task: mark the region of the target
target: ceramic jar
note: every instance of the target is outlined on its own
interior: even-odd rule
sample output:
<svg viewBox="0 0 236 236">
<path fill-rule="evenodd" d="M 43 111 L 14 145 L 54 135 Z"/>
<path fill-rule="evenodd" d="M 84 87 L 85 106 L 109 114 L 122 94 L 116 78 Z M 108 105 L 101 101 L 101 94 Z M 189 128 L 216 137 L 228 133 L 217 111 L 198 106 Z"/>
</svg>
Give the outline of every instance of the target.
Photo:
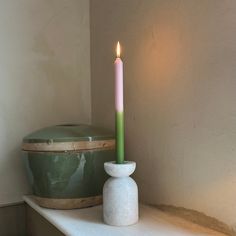
<svg viewBox="0 0 236 236">
<path fill-rule="evenodd" d="M 47 208 L 64 209 L 69 209 L 86 207 L 96 205 L 102 203 L 102 189 L 104 184 L 108 177 L 103 168 L 104 162 L 114 160 L 115 156 L 115 142 L 113 133 L 107 130 L 88 125 L 58 125 L 39 130 L 25 137 L 22 146 L 23 154 L 27 169 L 28 178 L 31 185 L 34 196 L 39 205 Z"/>
</svg>

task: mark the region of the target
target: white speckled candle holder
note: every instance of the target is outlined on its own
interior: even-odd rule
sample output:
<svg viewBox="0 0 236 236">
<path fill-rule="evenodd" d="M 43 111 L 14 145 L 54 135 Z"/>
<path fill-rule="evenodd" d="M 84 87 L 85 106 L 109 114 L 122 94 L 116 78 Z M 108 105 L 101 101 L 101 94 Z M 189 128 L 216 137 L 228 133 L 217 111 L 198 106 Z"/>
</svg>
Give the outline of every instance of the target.
<svg viewBox="0 0 236 236">
<path fill-rule="evenodd" d="M 104 162 L 104 168 L 107 174 L 111 176 L 104 185 L 103 190 L 103 213 L 104 223 L 115 226 L 126 226 L 131 225 L 137 223 L 138 219 L 138 190 L 136 182 L 129 176 L 133 173 L 136 167 L 136 162 L 126 162 L 123 164 L 117 164 L 114 162 Z"/>
</svg>

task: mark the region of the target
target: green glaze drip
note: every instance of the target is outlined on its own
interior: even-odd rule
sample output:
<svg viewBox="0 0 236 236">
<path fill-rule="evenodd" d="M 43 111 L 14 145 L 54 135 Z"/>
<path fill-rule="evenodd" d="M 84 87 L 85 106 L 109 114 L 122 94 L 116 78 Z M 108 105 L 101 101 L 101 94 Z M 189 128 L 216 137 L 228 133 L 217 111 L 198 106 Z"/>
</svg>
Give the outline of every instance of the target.
<svg viewBox="0 0 236 236">
<path fill-rule="evenodd" d="M 123 111 L 121 112 L 116 112 L 116 158 L 116 163 L 119 164 L 123 164 L 124 162 L 124 113 Z"/>
<path fill-rule="evenodd" d="M 25 163 L 31 186 L 33 187 L 33 193 L 37 196 L 41 197 L 62 199 L 69 198 L 81 198 L 101 195 L 102 193 L 103 186 L 108 177 L 104 170 L 104 162 L 112 161 L 115 157 L 115 149 L 111 150 L 89 150 L 85 152 L 23 152 Z"/>
</svg>

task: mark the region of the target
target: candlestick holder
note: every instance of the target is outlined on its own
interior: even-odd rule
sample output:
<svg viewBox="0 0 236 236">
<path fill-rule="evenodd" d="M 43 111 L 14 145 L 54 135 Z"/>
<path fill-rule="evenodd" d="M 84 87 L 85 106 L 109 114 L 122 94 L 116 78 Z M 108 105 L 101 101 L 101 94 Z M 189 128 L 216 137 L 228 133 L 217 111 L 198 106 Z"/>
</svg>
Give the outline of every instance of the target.
<svg viewBox="0 0 236 236">
<path fill-rule="evenodd" d="M 114 162 L 108 162 L 104 163 L 104 168 L 107 174 L 111 176 L 105 183 L 103 189 L 103 213 L 104 223 L 115 226 L 125 226 L 135 224 L 138 220 L 138 188 L 136 183 L 130 176 L 134 172 L 136 167 L 136 162 L 127 161 L 122 164 L 117 164 Z"/>
</svg>

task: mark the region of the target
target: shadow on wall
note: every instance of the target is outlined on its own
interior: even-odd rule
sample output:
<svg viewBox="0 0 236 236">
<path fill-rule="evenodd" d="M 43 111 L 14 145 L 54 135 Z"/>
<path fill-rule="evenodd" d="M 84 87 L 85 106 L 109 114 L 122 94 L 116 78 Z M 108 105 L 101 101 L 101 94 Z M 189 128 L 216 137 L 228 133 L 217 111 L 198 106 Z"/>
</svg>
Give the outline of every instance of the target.
<svg viewBox="0 0 236 236">
<path fill-rule="evenodd" d="M 174 205 L 197 210 L 225 222 L 233 227 L 235 223 L 235 180 L 236 152 L 235 145 L 236 135 L 235 118 L 236 114 L 235 105 L 235 44 L 236 36 L 234 28 L 236 16 L 236 2 L 208 1 L 203 2 L 187 1 L 140 1 L 136 0 L 124 1 L 106 0 L 101 3 L 91 0 L 91 23 L 92 107 L 93 123 L 114 128 L 113 105 L 113 57 L 113 42 L 120 41 L 123 46 L 123 52 L 125 79 L 126 159 L 137 161 L 137 169 L 135 177 L 139 186 L 141 199 L 148 203 Z"/>
<path fill-rule="evenodd" d="M 198 225 L 209 228 L 215 231 L 217 231 L 223 233 L 227 235 L 234 236 L 236 235 L 236 232 L 226 224 L 212 217 L 210 217 L 204 214 L 197 211 L 192 210 L 181 207 L 178 207 L 166 205 L 158 205 L 157 208 L 164 212 L 168 213 L 168 214 L 176 216 Z"/>
</svg>

